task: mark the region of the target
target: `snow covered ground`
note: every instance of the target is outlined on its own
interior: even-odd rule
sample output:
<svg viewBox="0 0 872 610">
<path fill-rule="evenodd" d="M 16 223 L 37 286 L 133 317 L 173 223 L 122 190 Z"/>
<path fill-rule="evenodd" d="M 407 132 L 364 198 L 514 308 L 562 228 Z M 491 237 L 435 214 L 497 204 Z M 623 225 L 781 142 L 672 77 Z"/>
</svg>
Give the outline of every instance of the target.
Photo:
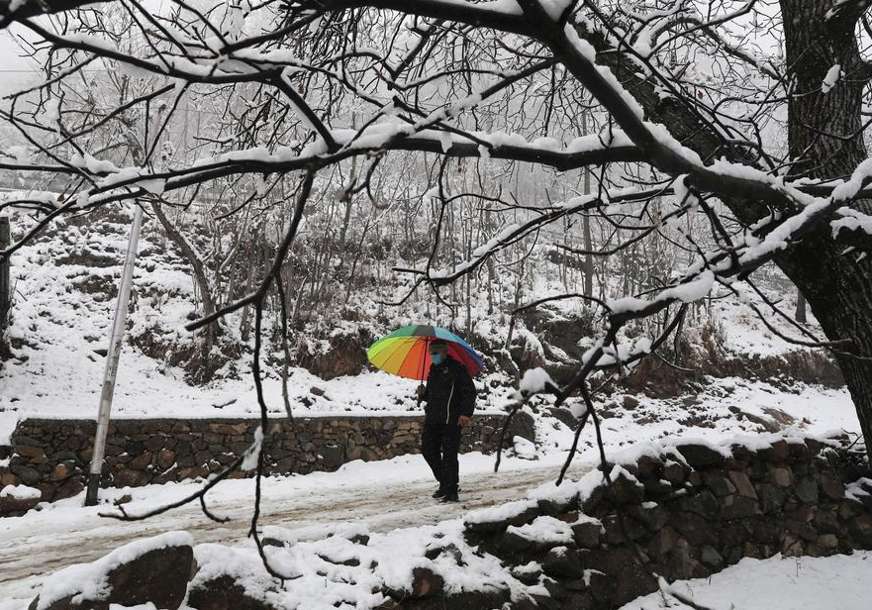
<svg viewBox="0 0 872 610">
<path fill-rule="evenodd" d="M 333 473 L 313 473 L 308 475 L 268 478 L 264 484 L 262 526 L 278 525 L 301 536 L 314 527 L 349 522 L 379 533 L 406 527 L 426 525 L 457 518 L 469 510 L 499 504 L 523 496 L 527 490 L 555 480 L 561 456 L 554 454 L 537 462 L 506 457 L 498 474 L 493 473 L 493 457 L 474 453 L 461 456 L 461 504 L 443 504 L 429 497 L 435 486 L 428 468 L 420 456 L 406 456 L 379 462 L 351 462 Z M 190 531 L 197 543 L 218 542 L 251 546 L 246 540 L 253 498 L 253 480 L 231 480 L 220 483 L 208 497 L 208 505 L 214 513 L 232 518 L 227 524 L 216 524 L 203 516 L 197 504 L 178 509 L 157 518 L 139 522 L 124 522 L 100 517 L 97 513 L 112 511 L 110 502 L 128 493 L 132 499 L 124 506 L 131 515 L 179 499 L 193 492 L 201 484 L 192 482 L 102 491 L 103 507 L 82 507 L 83 495 L 43 506 L 41 511 L 32 511 L 21 517 L 0 519 L 0 600 L 17 600 L 0 603 L 0 610 L 17 610 L 36 595 L 42 577 L 70 564 L 92 561 L 135 538 L 176 530 Z M 578 460 L 569 473 L 577 477 L 590 467 L 593 454 Z"/>
<path fill-rule="evenodd" d="M 783 558 L 779 555 L 763 560 L 746 558 L 709 578 L 677 582 L 672 585 L 673 589 L 688 596 L 692 601 L 714 610 L 868 610 L 870 606 L 869 579 L 872 574 L 872 551 L 859 551 L 850 556 L 838 555 L 826 558 L 800 557 Z M 675 610 L 690 610 L 690 606 L 684 605 L 671 598 L 666 602 L 658 592 L 639 598 L 624 606 L 621 610 L 654 610 L 664 608 Z"/>
</svg>

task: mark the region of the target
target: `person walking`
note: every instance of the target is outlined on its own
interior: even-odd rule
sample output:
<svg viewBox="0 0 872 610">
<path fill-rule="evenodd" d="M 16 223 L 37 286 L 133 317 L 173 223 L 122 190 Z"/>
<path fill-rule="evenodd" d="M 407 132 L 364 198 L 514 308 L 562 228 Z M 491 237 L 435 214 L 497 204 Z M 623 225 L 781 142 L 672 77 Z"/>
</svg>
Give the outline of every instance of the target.
<svg viewBox="0 0 872 610">
<path fill-rule="evenodd" d="M 450 356 L 447 343 L 437 339 L 429 344 L 431 366 L 426 385 L 418 386 L 418 398 L 425 402 L 425 421 L 422 434 L 422 453 L 440 485 L 432 496 L 446 502 L 458 502 L 459 461 L 458 456 L 462 429 L 470 424 L 474 409 L 477 390 L 465 366 Z"/>
</svg>

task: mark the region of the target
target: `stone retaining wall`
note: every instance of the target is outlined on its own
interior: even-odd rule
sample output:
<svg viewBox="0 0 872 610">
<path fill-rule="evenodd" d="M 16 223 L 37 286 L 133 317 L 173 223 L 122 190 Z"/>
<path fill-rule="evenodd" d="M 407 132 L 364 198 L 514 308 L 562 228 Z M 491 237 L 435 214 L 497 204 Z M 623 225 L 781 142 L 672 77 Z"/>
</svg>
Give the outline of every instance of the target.
<svg viewBox="0 0 872 610">
<path fill-rule="evenodd" d="M 105 484 L 117 487 L 146 485 L 208 476 L 231 463 L 249 447 L 259 423 L 258 419 L 208 419 L 198 420 L 136 419 L 113 421 L 110 426 L 104 469 Z M 272 421 L 264 446 L 268 474 L 308 473 L 314 471 L 331 471 L 351 460 L 377 460 L 419 452 L 423 416 L 368 416 L 296 418 L 293 427 L 285 420 Z M 7 467 L 0 467 L 0 486 L 22 484 L 40 489 L 43 500 L 52 501 L 76 495 L 84 488 L 96 425 L 93 420 L 28 419 L 20 422 L 12 436 L 12 454 Z M 461 451 L 495 451 L 504 415 L 477 415 L 462 438 Z M 513 420 L 508 442 L 515 434 L 533 439 L 533 425 L 531 416 L 523 414 Z"/>
<path fill-rule="evenodd" d="M 768 558 L 780 552 L 783 556 L 824 556 L 872 548 L 872 480 L 864 477 L 851 485 L 852 495 L 846 494 L 846 485 L 861 471 L 846 450 L 810 439 L 778 440 L 756 450 L 740 445 L 715 448 L 689 442 L 611 469 L 611 485 L 604 483 L 600 471 L 589 474 L 577 487 L 583 491 L 561 498 L 515 503 L 515 510 L 497 512 L 495 518 L 466 518 L 466 539 L 478 548 L 499 558 L 519 579 L 532 586 L 544 586 L 548 593 L 509 605 L 516 609 L 613 610 L 640 596 L 658 590 L 655 573 L 670 581 L 707 577 L 745 557 Z M 524 536 L 525 524 L 548 523 L 562 522 L 572 531 L 569 540 L 550 541 Z M 434 609 L 430 600 L 407 599 L 387 608 Z M 461 597 L 448 607 L 463 607 Z"/>
<path fill-rule="evenodd" d="M 654 572 L 668 581 L 707 577 L 744 557 L 828 555 L 872 548 L 872 479 L 847 480 L 867 471 L 845 448 L 811 440 L 787 439 L 766 443 L 714 447 L 688 442 L 628 458 L 630 462 L 610 467 L 611 485 L 597 469 L 558 488 L 539 487 L 532 497 L 467 513 L 462 532 L 445 523 L 416 530 L 403 554 L 390 534 L 371 537 L 365 524 L 325 525 L 320 538 L 308 539 L 277 527 L 263 541 L 275 566 L 294 572 L 294 566 L 306 565 L 295 579 L 270 578 L 253 548 L 202 545 L 192 549 L 191 537 L 177 532 L 134 543 L 151 550 L 141 555 L 124 551 L 125 563 L 104 563 L 94 578 L 109 585 L 104 589 L 80 581 L 61 599 L 34 599 L 29 608 L 35 610 L 41 603 L 57 610 L 83 607 L 99 595 L 101 609 L 110 602 L 127 606 L 148 602 L 174 610 L 185 600 L 188 607 L 204 610 L 285 610 L 303 607 L 314 591 L 329 605 L 385 610 L 616 610 L 630 600 L 657 590 Z M 48 577 L 43 590 L 57 591 Z"/>
</svg>

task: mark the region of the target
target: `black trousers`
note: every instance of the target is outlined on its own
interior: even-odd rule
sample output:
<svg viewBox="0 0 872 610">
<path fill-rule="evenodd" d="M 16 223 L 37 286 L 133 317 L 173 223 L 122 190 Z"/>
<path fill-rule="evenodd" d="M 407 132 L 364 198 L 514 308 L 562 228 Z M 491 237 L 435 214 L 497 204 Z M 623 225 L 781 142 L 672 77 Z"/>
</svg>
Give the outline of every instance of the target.
<svg viewBox="0 0 872 610">
<path fill-rule="evenodd" d="M 461 434 L 461 427 L 457 425 L 436 423 L 436 424 L 425 423 L 422 434 L 422 454 L 430 467 L 441 488 L 448 493 L 456 493 L 458 488 L 459 470 L 458 456 Z"/>
</svg>

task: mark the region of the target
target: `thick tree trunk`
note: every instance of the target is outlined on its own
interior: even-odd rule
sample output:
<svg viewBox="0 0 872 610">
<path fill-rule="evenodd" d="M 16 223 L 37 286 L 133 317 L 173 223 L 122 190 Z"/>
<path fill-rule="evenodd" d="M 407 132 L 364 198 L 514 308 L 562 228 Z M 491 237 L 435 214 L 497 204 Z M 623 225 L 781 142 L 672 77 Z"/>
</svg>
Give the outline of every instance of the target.
<svg viewBox="0 0 872 610">
<path fill-rule="evenodd" d="M 869 455 L 872 455 L 872 372 L 872 270 L 867 258 L 858 263 L 851 257 L 840 254 L 844 246 L 834 243 L 828 229 L 824 228 L 784 254 L 776 261 L 801 290 L 827 338 L 831 340 L 849 339 L 850 343 L 840 350 L 860 356 L 837 355 L 836 359 L 842 372 L 856 409 Z"/>
<path fill-rule="evenodd" d="M 833 178 L 849 175 L 868 156 L 862 136 L 860 111 L 866 71 L 858 50 L 854 29 L 856 15 L 845 13 L 835 19 L 826 18 L 834 3 L 821 0 L 781 0 L 785 36 L 787 65 L 794 89 L 788 104 L 788 135 L 790 156 L 796 161 L 791 173 L 796 177 Z M 776 262 L 798 286 L 829 340 L 848 339 L 852 342 L 843 350 L 858 356 L 836 355 L 854 402 L 868 451 L 872 456 L 872 262 L 868 257 L 857 262 L 856 255 L 844 253 L 846 245 L 833 239 L 829 226 L 824 225 L 779 257 Z M 842 75 L 828 92 L 822 92 L 821 86 L 828 74 L 833 74 L 835 65 L 840 65 Z M 851 205 L 868 209 L 869 202 L 861 201 Z"/>
<path fill-rule="evenodd" d="M 838 3 L 822 0 L 781 0 L 782 20 L 785 29 L 786 59 L 792 91 L 788 104 L 789 155 L 797 161 L 791 169 L 793 177 L 827 178 L 848 176 L 868 156 L 861 134 L 861 99 L 870 71 L 860 57 L 853 29 L 866 2 Z M 862 258 L 842 254 L 848 245 L 843 236 L 835 241 L 828 223 L 824 224 L 782 253 L 774 261 L 801 290 L 829 340 L 850 339 L 854 345 L 845 349 L 860 357 L 837 356 L 860 420 L 867 449 L 872 456 L 872 254 Z M 583 29 L 582 34 L 598 51 L 598 63 L 609 66 L 644 107 L 648 119 L 665 125 L 674 136 L 707 160 L 723 156 L 734 162 L 754 164 L 756 160 L 741 148 L 727 147 L 721 137 L 677 99 L 658 95 L 656 86 L 636 73 L 632 62 L 594 33 Z M 722 199 L 740 222 L 749 226 L 773 211 L 762 202 L 736 197 Z M 837 63 L 843 73 L 826 95 L 820 90 L 826 76 Z M 855 201 L 851 206 L 868 213 L 872 208 L 869 201 Z M 869 235 L 862 235 L 855 241 L 868 251 L 870 243 Z M 837 10 L 837 19 L 827 18 L 830 9 Z"/>
</svg>

